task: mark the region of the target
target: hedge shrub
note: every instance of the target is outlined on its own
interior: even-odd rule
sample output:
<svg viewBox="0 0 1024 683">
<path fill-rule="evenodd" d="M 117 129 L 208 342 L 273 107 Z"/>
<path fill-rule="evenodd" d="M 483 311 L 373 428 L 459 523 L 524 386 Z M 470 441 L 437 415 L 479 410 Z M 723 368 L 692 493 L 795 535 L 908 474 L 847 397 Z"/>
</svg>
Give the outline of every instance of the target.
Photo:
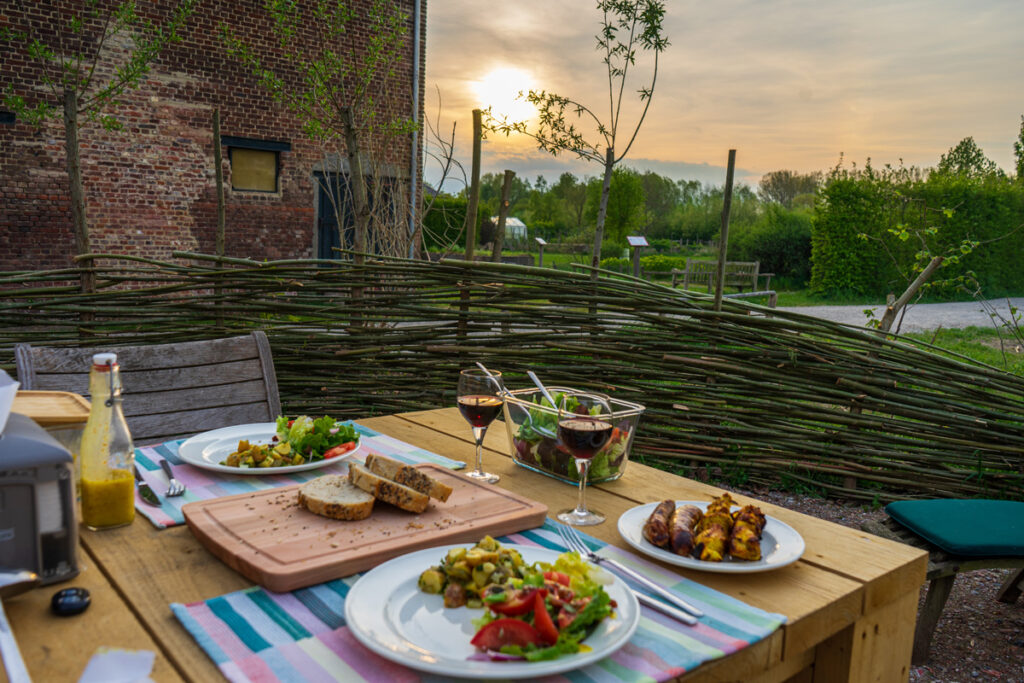
<svg viewBox="0 0 1024 683">
<path fill-rule="evenodd" d="M 809 212 L 802 210 L 789 210 L 778 204 L 769 204 L 761 218 L 754 225 L 742 228 L 730 237 L 729 260 L 760 262 L 760 272 L 772 273 L 798 287 L 805 287 L 811 276 L 810 268 L 812 217 Z"/>
<path fill-rule="evenodd" d="M 912 265 L 926 263 L 934 254 L 950 257 L 932 281 L 950 280 L 974 272 L 984 297 L 1024 293 L 1024 269 L 1020 268 L 1019 255 L 1024 247 L 1024 186 L 996 174 L 980 177 L 933 173 L 925 179 L 911 169 L 875 171 L 869 167 L 861 171 L 835 171 L 828 177 L 815 206 L 811 235 L 811 290 L 827 294 L 851 294 L 883 297 L 889 292 L 900 294 L 915 275 Z M 978 243 L 973 252 L 961 257 L 960 245 L 965 239 Z M 932 293 L 952 295 L 952 289 Z"/>
</svg>

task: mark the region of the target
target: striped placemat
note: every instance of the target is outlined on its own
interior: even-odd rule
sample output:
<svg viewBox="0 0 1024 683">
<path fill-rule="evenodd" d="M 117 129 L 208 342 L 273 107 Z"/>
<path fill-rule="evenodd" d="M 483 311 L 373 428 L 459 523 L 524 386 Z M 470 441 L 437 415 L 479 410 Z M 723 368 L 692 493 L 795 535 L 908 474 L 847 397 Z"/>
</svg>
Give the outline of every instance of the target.
<svg viewBox="0 0 1024 683">
<path fill-rule="evenodd" d="M 263 681 L 437 681 L 443 679 L 397 665 L 364 648 L 351 634 L 344 620 L 344 599 L 359 574 L 283 594 L 272 593 L 257 586 L 193 604 L 171 604 L 173 613 L 229 680 L 236 683 Z M 681 675 L 705 662 L 733 653 L 771 635 L 786 619 L 783 615 L 768 613 L 664 569 L 644 559 L 584 535 L 593 550 L 635 568 L 706 612 L 697 625 L 690 627 L 643 606 L 639 627 L 629 642 L 610 657 L 574 672 L 544 679 L 550 681 L 665 681 Z M 499 538 L 503 542 L 565 550 L 557 531 L 558 522 L 548 519 L 542 527 Z"/>
<path fill-rule="evenodd" d="M 176 440 L 153 446 L 137 448 L 135 452 L 136 464 L 144 479 L 158 495 L 162 503 L 160 508 L 143 503 L 136 490 L 136 510 L 161 529 L 185 523 L 181 507 L 186 503 L 300 483 L 329 473 L 342 474 L 348 471 L 347 459 L 321 468 L 286 474 L 234 475 L 208 470 L 186 464 L 178 457 L 178 448 L 184 440 Z M 464 469 L 465 464 L 409 444 L 356 423 L 351 423 L 360 435 L 360 450 L 351 458 L 361 462 L 370 454 L 379 454 L 408 464 L 435 463 L 451 469 Z M 171 463 L 176 478 L 188 487 L 184 495 L 171 498 L 164 496 L 169 481 L 158 463 L 164 458 Z"/>
</svg>

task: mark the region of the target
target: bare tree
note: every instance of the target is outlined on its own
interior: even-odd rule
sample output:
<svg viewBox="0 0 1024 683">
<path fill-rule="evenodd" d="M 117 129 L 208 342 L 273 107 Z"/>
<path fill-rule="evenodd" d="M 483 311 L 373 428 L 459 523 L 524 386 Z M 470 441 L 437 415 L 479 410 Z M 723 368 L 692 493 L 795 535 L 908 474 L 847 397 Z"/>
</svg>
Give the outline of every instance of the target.
<svg viewBox="0 0 1024 683">
<path fill-rule="evenodd" d="M 596 37 L 598 49 L 602 52 L 608 80 L 608 118 L 603 120 L 589 107 L 576 100 L 549 92 L 532 90 L 522 96 L 539 109 L 540 121 L 537 130 L 529 131 L 525 122 L 517 122 L 489 117 L 488 129 L 505 133 L 522 133 L 534 139 L 540 149 L 555 155 L 563 151 L 574 153 L 580 158 L 603 164 L 604 172 L 592 254 L 591 265 L 595 268 L 599 265 L 612 175 L 615 166 L 625 158 L 639 131 L 651 103 L 658 74 L 658 57 L 670 44 L 661 31 L 665 8 L 661 0 L 598 0 L 596 6 L 602 15 L 602 30 Z M 628 75 L 635 64 L 638 50 L 653 53 L 653 66 L 649 84 L 639 89 L 639 97 L 644 106 L 637 122 L 624 146 L 618 151 L 623 98 Z M 567 114 L 586 121 L 597 131 L 596 141 L 590 139 L 568 119 Z"/>
</svg>

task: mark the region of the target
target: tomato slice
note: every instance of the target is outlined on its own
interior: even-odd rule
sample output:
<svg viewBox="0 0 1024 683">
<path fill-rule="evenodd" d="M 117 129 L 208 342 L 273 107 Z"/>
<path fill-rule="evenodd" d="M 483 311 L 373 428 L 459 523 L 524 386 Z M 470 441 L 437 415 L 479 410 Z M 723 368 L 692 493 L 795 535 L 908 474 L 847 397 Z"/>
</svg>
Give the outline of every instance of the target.
<svg viewBox="0 0 1024 683">
<path fill-rule="evenodd" d="M 506 591 L 507 599 L 501 602 L 492 603 L 488 606 L 493 612 L 507 616 L 520 616 L 525 614 L 535 608 L 534 596 L 538 594 L 545 595 L 547 590 L 532 588 L 531 589 L 513 590 Z"/>
<path fill-rule="evenodd" d="M 326 459 L 337 457 L 354 449 L 356 444 L 353 440 L 334 447 L 324 453 L 323 458 Z"/>
<path fill-rule="evenodd" d="M 535 595 L 534 616 L 534 626 L 545 644 L 552 645 L 557 641 L 559 633 L 554 624 L 547 610 L 544 597 L 538 591 Z"/>
<path fill-rule="evenodd" d="M 508 645 L 517 645 L 523 647 L 531 644 L 538 645 L 543 642 L 541 637 L 536 628 L 524 621 L 513 618 L 501 618 L 486 625 L 478 631 L 470 643 L 479 649 L 497 651 Z"/>
<path fill-rule="evenodd" d="M 546 571 L 543 576 L 547 580 L 554 581 L 564 586 L 569 586 L 571 582 L 570 577 L 564 573 L 556 571 Z"/>
<path fill-rule="evenodd" d="M 564 630 L 569 627 L 577 615 L 577 611 L 571 608 L 563 607 L 559 612 L 557 616 L 557 622 L 559 631 Z"/>
</svg>

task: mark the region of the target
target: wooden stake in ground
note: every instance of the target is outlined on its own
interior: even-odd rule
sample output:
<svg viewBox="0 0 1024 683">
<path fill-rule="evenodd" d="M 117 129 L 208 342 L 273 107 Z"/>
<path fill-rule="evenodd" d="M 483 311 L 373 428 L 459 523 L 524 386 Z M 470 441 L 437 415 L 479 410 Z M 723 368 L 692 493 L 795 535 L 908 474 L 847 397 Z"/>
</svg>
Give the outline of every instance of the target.
<svg viewBox="0 0 1024 683">
<path fill-rule="evenodd" d="M 728 231 L 735 163 L 736 150 L 729 150 L 726 181 L 724 189 L 724 199 L 721 220 L 721 230 L 718 259 L 716 273 L 714 301 L 714 311 L 721 311 L 728 240 Z"/>
<path fill-rule="evenodd" d="M 496 263 L 501 262 L 501 256 L 505 233 L 507 216 L 509 211 L 509 201 L 512 183 L 516 172 L 506 169 L 504 173 L 504 178 L 496 233 L 492 250 L 492 256 L 491 260 Z"/>
<path fill-rule="evenodd" d="M 466 231 L 466 237 L 465 260 L 473 261 L 475 248 L 480 182 L 481 148 L 482 130 L 482 114 L 480 109 L 474 109 L 472 113 L 473 117 L 473 137 L 471 181 L 467 210 L 465 227 Z"/>
</svg>

